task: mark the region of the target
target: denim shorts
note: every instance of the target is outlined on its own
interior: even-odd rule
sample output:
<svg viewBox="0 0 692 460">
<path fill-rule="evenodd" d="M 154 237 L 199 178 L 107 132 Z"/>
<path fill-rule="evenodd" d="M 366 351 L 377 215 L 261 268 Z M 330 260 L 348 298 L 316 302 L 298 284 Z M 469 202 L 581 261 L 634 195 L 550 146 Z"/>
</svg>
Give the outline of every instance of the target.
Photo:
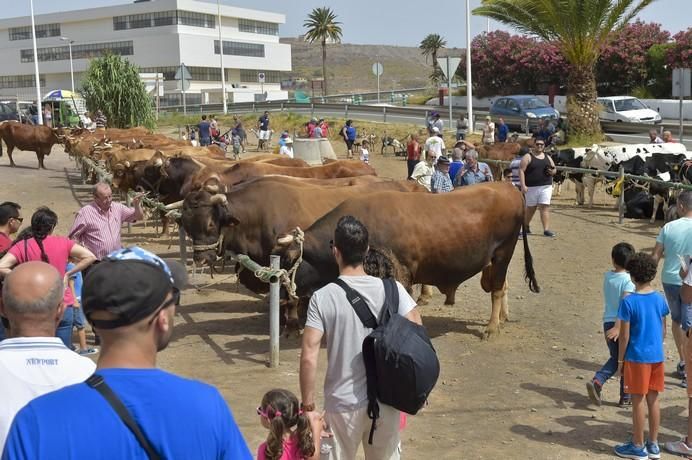
<svg viewBox="0 0 692 460">
<path fill-rule="evenodd" d="M 664 292 L 671 314 L 672 321 L 679 323 L 681 325 L 682 329 L 686 331 L 692 327 L 692 311 L 690 311 L 692 306 L 688 304 L 683 304 L 680 295 L 681 286 L 671 284 L 663 283 Z"/>
<path fill-rule="evenodd" d="M 86 321 L 82 308 L 75 307 L 71 307 L 73 308 L 73 325 L 79 330 L 84 329 Z"/>
</svg>

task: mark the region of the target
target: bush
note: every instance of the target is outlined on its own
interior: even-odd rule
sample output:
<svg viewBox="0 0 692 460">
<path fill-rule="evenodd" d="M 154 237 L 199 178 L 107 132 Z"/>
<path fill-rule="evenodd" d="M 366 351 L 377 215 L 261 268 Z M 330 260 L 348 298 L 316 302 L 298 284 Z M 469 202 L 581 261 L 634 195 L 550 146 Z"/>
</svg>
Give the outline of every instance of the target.
<svg viewBox="0 0 692 460">
<path fill-rule="evenodd" d="M 151 99 L 139 77 L 139 68 L 119 55 L 109 54 L 103 57 L 92 60 L 81 83 L 82 91 L 88 110 L 93 113 L 100 109 L 107 118 L 109 127 L 124 128 L 139 126 L 144 126 L 152 130 L 155 126 L 155 119 Z"/>
</svg>

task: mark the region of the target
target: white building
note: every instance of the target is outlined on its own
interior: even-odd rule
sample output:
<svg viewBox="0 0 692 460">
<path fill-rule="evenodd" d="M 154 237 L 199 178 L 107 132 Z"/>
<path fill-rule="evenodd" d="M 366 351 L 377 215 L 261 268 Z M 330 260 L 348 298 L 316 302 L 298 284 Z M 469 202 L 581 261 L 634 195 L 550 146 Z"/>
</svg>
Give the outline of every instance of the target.
<svg viewBox="0 0 692 460">
<path fill-rule="evenodd" d="M 221 102 L 221 83 L 217 3 L 192 0 L 141 0 L 133 3 L 113 6 L 35 15 L 41 89 L 42 95 L 53 89 L 70 89 L 70 65 L 68 43 L 64 38 L 71 39 L 76 90 L 79 91 L 79 82 L 91 59 L 110 51 L 121 55 L 140 67 L 142 73 L 158 72 L 163 74 L 164 95 L 161 99 L 162 105 L 181 104 L 181 92 L 174 77 L 182 62 L 187 66 L 192 77 L 185 97 L 188 104 Z M 280 89 L 281 72 L 291 71 L 291 45 L 279 43 L 279 25 L 285 23 L 285 15 L 221 5 L 221 26 L 226 84 L 229 102 L 253 101 L 261 91 L 267 92 L 267 99 L 287 98 L 287 92 Z M 30 16 L 0 20 L 0 97 L 10 96 L 28 100 L 35 99 L 33 52 Z M 261 85 L 257 76 L 264 73 L 265 83 Z"/>
</svg>

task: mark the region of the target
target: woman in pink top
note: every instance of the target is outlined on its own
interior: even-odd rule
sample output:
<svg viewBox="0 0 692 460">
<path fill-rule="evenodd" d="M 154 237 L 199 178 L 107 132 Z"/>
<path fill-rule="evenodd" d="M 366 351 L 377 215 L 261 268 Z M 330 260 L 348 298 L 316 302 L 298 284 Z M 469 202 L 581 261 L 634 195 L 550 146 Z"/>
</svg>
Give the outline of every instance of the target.
<svg viewBox="0 0 692 460">
<path fill-rule="evenodd" d="M 257 413 L 261 418 L 261 425 L 270 430 L 267 440 L 258 447 L 257 460 L 314 460 L 320 458 L 320 439 L 323 423 L 322 416 L 313 411 L 304 414 L 301 410 L 296 396 L 288 390 L 277 389 L 266 392 L 261 404 L 257 409 Z"/>
<path fill-rule="evenodd" d="M 29 261 L 43 261 L 55 267 L 63 276 L 65 289 L 63 302 L 65 307 L 73 305 L 75 300 L 67 282 L 68 278 L 92 264 L 96 259 L 92 252 L 65 237 L 53 236 L 52 233 L 58 221 L 57 215 L 47 207 L 41 207 L 32 215 L 31 226 L 22 232 L 14 242 L 6 254 L 0 261 L 0 277 L 4 277 L 14 266 Z M 60 337 L 68 348 L 72 349 L 71 337 L 73 324 L 72 309 L 65 308 L 66 313 L 58 326 L 56 336 Z M 67 260 L 74 262 L 75 266 L 70 270 L 66 272 Z"/>
</svg>

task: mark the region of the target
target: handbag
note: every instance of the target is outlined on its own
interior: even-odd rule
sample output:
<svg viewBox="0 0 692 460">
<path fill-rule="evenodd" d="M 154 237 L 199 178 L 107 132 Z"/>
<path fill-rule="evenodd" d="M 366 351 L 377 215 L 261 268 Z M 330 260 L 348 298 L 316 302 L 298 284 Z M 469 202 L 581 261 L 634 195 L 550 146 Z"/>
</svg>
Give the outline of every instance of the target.
<svg viewBox="0 0 692 460">
<path fill-rule="evenodd" d="M 113 391 L 106 383 L 102 376 L 93 373 L 86 381 L 89 386 L 99 392 L 110 405 L 123 422 L 131 431 L 147 454 L 149 460 L 161 460 L 162 458 L 153 447 L 150 442 L 123 403 Z"/>
</svg>

